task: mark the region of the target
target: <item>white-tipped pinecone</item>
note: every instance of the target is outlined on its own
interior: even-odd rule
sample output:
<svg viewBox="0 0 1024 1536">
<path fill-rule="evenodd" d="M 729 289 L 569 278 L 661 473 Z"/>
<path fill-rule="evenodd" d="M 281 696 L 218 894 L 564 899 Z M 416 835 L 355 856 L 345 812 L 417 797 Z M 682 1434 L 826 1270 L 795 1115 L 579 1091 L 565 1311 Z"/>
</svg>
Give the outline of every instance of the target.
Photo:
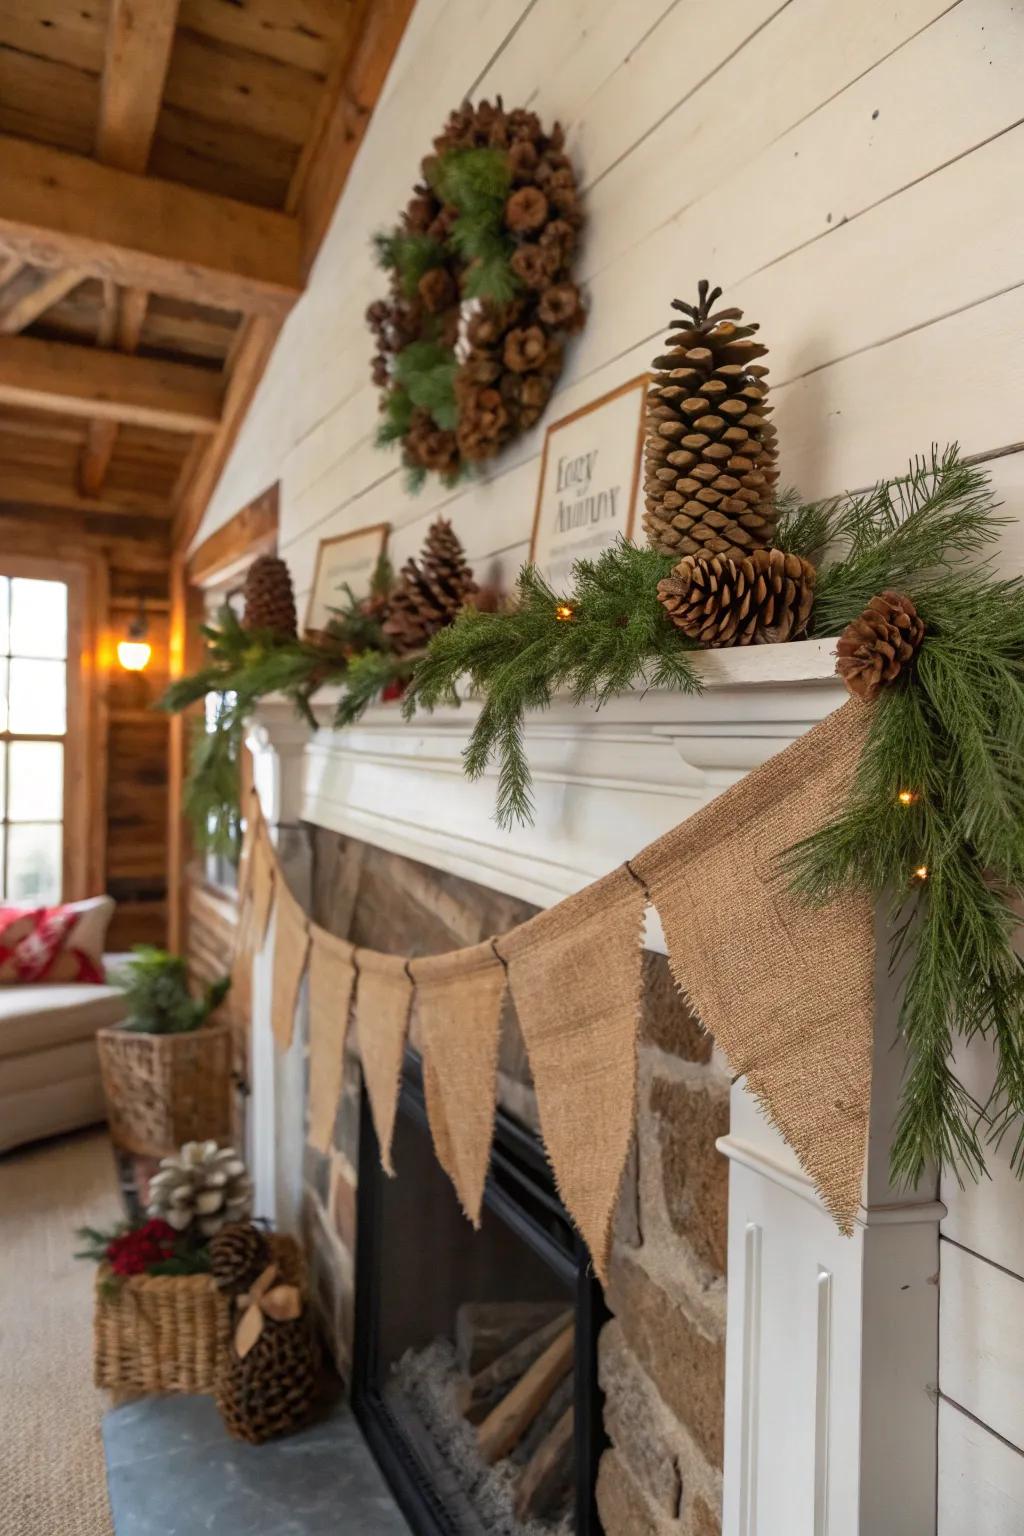
<svg viewBox="0 0 1024 1536">
<path fill-rule="evenodd" d="M 243 1161 L 232 1147 L 222 1147 L 211 1141 L 186 1143 L 176 1155 L 162 1159 L 158 1173 L 150 1180 L 148 1215 L 167 1221 L 178 1232 L 193 1226 L 204 1237 L 212 1237 L 226 1224 L 247 1218 L 251 1213 L 252 1187 Z"/>
</svg>

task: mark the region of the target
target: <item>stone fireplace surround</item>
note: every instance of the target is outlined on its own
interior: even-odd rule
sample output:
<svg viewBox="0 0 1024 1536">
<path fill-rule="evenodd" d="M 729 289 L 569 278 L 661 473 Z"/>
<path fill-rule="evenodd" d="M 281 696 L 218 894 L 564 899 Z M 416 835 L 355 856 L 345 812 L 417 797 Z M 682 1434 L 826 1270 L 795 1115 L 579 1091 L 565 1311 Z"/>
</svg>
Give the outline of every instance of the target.
<svg viewBox="0 0 1024 1536">
<path fill-rule="evenodd" d="M 938 1202 L 927 1188 L 909 1200 L 886 1185 L 888 1110 L 901 1069 L 893 1038 L 891 982 L 879 976 L 876 1084 L 864 1202 L 854 1238 L 841 1239 L 791 1152 L 764 1120 L 676 993 L 653 913 L 645 950 L 636 1139 L 620 1202 L 599 1361 L 610 1445 L 601 1462 L 597 1500 L 607 1536 L 856 1536 L 923 1536 L 934 1527 L 934 1401 Z M 654 694 L 612 700 L 600 713 L 557 706 L 528 730 L 536 781 L 534 827 L 505 835 L 492 822 L 493 781 L 468 786 L 459 765 L 473 706 L 405 726 L 393 706 L 373 710 L 354 729 L 307 734 L 284 703 L 264 705 L 251 733 L 257 786 L 291 886 L 323 928 L 371 948 L 414 956 L 469 945 L 512 926 L 606 872 L 823 718 L 842 700 L 827 642 L 708 654 L 701 698 Z M 345 1086 L 329 1157 L 303 1147 L 304 1003 L 291 1053 L 276 1060 L 268 1039 L 272 933 L 254 964 L 252 1157 L 261 1212 L 306 1232 L 319 1307 L 343 1375 L 352 1353 L 360 1083 L 357 1042 L 350 1038 Z M 525 1055 L 511 1007 L 505 1018 L 500 1066 L 500 1104 L 521 1122 L 537 1125 Z"/>
</svg>

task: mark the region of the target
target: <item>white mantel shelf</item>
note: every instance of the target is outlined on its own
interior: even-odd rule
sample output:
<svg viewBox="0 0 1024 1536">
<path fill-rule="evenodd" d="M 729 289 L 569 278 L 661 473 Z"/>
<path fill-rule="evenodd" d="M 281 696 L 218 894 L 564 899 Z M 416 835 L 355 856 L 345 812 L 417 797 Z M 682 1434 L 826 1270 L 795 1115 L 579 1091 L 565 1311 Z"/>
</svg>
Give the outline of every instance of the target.
<svg viewBox="0 0 1024 1536">
<path fill-rule="evenodd" d="M 303 819 L 543 906 L 553 904 L 598 878 L 714 798 L 742 775 L 792 742 L 840 704 L 846 695 L 834 674 L 834 640 L 703 653 L 697 660 L 706 690 L 696 698 L 664 690 L 615 696 L 599 709 L 562 702 L 528 720 L 527 745 L 534 778 L 534 824 L 505 833 L 494 823 L 495 775 L 470 784 L 462 773 L 462 753 L 480 705 L 472 701 L 404 721 L 398 703 L 374 707 L 352 728 L 329 728 L 339 691 L 323 690 L 314 706 L 325 723 L 306 747 L 300 813 Z M 283 701 L 266 701 L 256 719 L 272 738 L 290 707 Z"/>
</svg>

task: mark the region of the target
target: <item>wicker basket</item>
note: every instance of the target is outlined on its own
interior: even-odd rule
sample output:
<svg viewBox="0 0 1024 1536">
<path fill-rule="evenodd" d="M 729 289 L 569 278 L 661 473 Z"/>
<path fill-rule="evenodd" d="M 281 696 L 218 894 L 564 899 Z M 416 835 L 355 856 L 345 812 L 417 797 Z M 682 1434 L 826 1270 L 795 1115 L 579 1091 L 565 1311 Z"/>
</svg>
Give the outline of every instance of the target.
<svg viewBox="0 0 1024 1536">
<path fill-rule="evenodd" d="M 94 1317 L 94 1378 L 96 1386 L 126 1393 L 213 1393 L 219 1359 L 230 1338 L 231 1304 L 209 1274 L 182 1276 L 137 1276 L 123 1281 L 113 1290 L 104 1285 L 111 1275 L 107 1265 L 101 1265 L 97 1275 Z M 305 1291 L 305 1264 L 297 1241 L 286 1235 L 270 1234 L 272 1256 L 285 1280 Z"/>
<path fill-rule="evenodd" d="M 173 1155 L 185 1141 L 212 1139 L 228 1143 L 231 1133 L 230 1108 L 231 1040 L 229 1024 L 209 1024 L 193 1032 L 163 1035 L 139 1033 L 115 1026 L 97 1031 L 100 1065 L 111 1136 L 116 1146 L 135 1155 L 157 1157 Z"/>
</svg>

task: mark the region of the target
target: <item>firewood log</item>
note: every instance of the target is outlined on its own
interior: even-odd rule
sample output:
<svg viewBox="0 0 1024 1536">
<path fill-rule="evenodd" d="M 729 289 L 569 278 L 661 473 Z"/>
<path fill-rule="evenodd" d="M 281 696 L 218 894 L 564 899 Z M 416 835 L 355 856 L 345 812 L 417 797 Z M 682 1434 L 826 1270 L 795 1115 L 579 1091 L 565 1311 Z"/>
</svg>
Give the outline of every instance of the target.
<svg viewBox="0 0 1024 1536">
<path fill-rule="evenodd" d="M 543 1353 L 564 1329 L 571 1316 L 571 1311 L 566 1309 L 522 1340 L 471 1378 L 459 1384 L 456 1394 L 458 1410 L 473 1423 L 479 1423 L 493 1408 L 500 1399 Z"/>
<path fill-rule="evenodd" d="M 471 1302 L 461 1305 L 456 1312 L 455 1331 L 456 1360 L 460 1370 L 467 1376 L 475 1375 L 525 1338 L 564 1312 L 564 1302 Z"/>
<path fill-rule="evenodd" d="M 491 1465 L 508 1454 L 521 1437 L 563 1377 L 573 1368 L 575 1340 L 573 1324 L 569 1324 L 549 1346 L 487 1417 L 477 1430 L 478 1447 L 484 1460 Z"/>
<path fill-rule="evenodd" d="M 524 1468 L 516 1491 L 515 1512 L 518 1519 L 524 1521 L 547 1513 L 572 1479 L 574 1447 L 574 1409 L 571 1405 L 557 1421 Z"/>
</svg>

